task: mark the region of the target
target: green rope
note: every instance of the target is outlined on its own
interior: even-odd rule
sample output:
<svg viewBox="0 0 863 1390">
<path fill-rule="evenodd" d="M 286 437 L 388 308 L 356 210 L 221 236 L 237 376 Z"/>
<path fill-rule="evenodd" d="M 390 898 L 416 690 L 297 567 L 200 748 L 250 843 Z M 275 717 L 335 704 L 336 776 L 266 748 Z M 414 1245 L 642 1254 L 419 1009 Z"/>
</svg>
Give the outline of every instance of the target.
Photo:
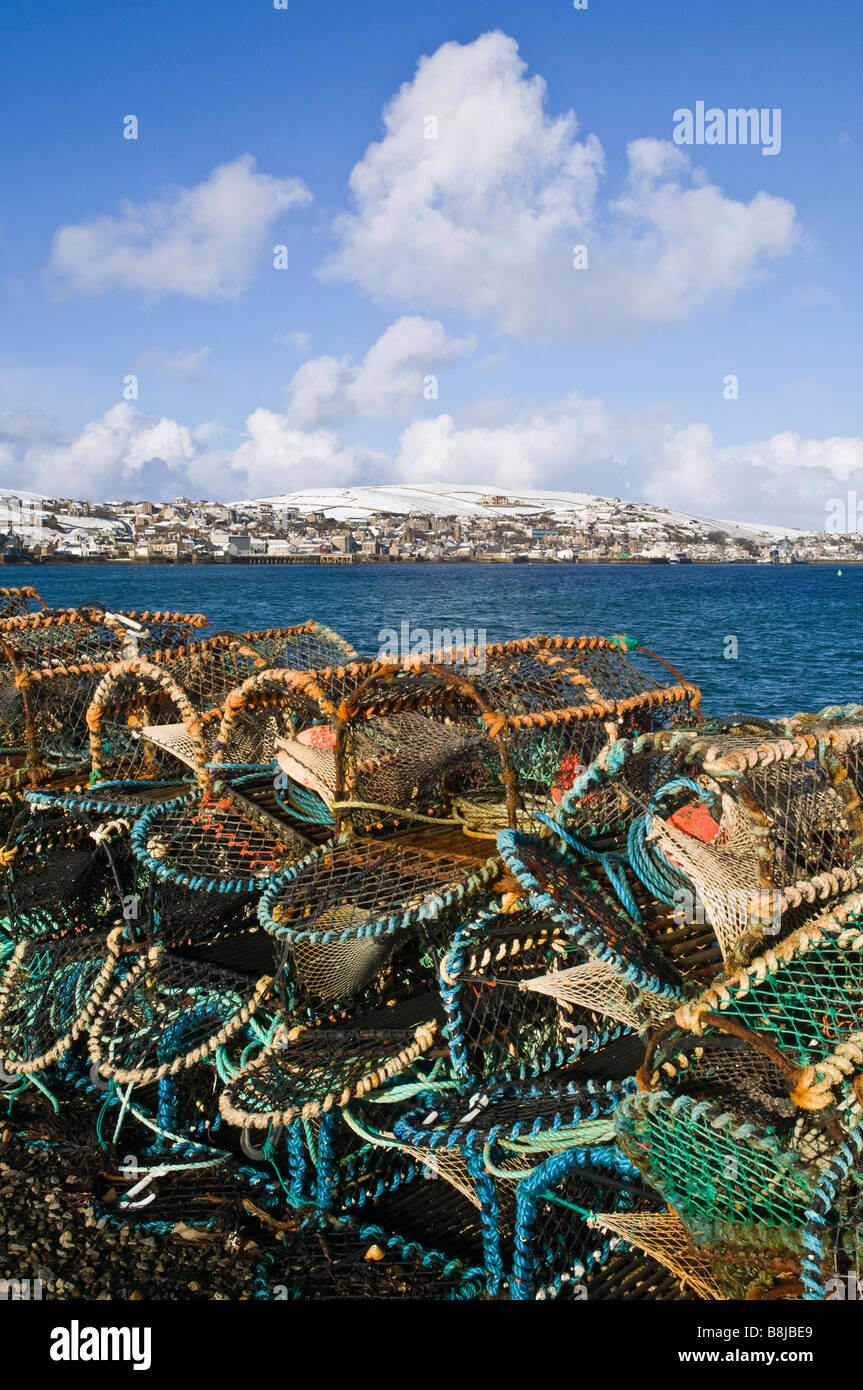
<svg viewBox="0 0 863 1390">
<path fill-rule="evenodd" d="M 565 1126 L 552 1130 L 545 1130 L 536 1135 L 526 1135 L 510 1140 L 499 1140 L 499 1146 L 517 1153 L 558 1152 L 575 1146 L 588 1147 L 595 1144 L 613 1142 L 615 1135 L 614 1121 L 608 1116 L 596 1119 L 587 1120 L 573 1126 Z"/>
</svg>

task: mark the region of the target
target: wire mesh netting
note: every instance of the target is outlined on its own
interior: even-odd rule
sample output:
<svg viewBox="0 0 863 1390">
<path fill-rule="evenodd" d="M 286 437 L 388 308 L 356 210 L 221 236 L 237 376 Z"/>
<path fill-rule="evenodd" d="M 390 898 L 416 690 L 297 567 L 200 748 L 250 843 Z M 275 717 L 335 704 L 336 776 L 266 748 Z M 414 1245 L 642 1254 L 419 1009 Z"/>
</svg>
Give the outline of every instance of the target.
<svg viewBox="0 0 863 1390">
<path fill-rule="evenodd" d="M 262 1054 L 223 1093 L 219 1106 L 225 1119 L 244 1128 L 268 1128 L 273 1124 L 288 1124 L 294 1118 L 307 1119 L 379 1087 L 388 1077 L 395 1075 L 431 1046 L 437 1027 L 431 1022 L 413 1030 L 297 1030 L 298 1036 L 284 1030 L 277 1035 L 270 1048 Z"/>
<path fill-rule="evenodd" d="M 321 1000 L 344 999 L 368 984 L 408 935 L 418 936 L 434 949 L 453 913 L 481 892 L 499 873 L 499 860 L 484 857 L 469 840 L 442 829 L 406 833 L 384 842 L 358 837 L 318 849 L 282 882 L 274 885 L 261 901 L 261 924 L 284 944 L 297 979 L 311 995 Z"/>
<path fill-rule="evenodd" d="M 578 1053 L 586 1037 L 598 1027 L 599 1015 L 552 992 L 543 994 L 525 989 L 540 971 L 552 981 L 567 971 L 573 958 L 580 958 L 561 925 L 528 907 L 507 913 L 488 911 L 461 929 L 441 966 L 441 988 L 447 1015 L 445 1033 L 451 1052 L 454 1070 L 462 1086 L 471 1086 L 476 1082 L 532 1074 L 559 1066 Z"/>
<path fill-rule="evenodd" d="M 540 637 L 389 662 L 361 660 L 349 643 L 318 623 L 206 635 L 200 615 L 107 610 L 97 603 L 53 611 L 25 588 L 0 596 L 0 1085 L 17 1129 L 45 1145 L 69 1145 L 96 1217 L 145 1232 L 192 1229 L 256 1251 L 261 1298 L 616 1299 L 821 1298 L 854 1268 L 860 1242 L 863 1135 L 863 904 L 860 893 L 863 706 L 835 707 L 771 724 L 750 715 L 703 721 L 697 688 L 630 639 Z"/>
<path fill-rule="evenodd" d="M 708 924 L 724 956 L 746 959 L 766 940 L 794 929 L 814 901 L 854 889 L 860 876 L 861 819 L 856 785 L 817 736 L 776 728 L 772 733 L 742 725 L 721 731 L 677 730 L 619 742 L 584 772 L 562 800 L 556 815 L 562 829 L 582 838 L 599 824 L 626 865 L 626 872 L 660 902 L 674 907 L 677 925 Z M 682 935 L 692 948 L 692 931 Z"/>
<path fill-rule="evenodd" d="M 217 791 L 204 790 L 191 802 L 184 796 L 147 810 L 136 823 L 131 836 L 133 852 L 159 879 L 170 880 L 182 886 L 208 892 L 250 892 L 263 889 L 292 862 L 297 862 L 312 849 L 312 843 L 289 823 L 277 819 L 235 790 L 225 787 Z"/>
<path fill-rule="evenodd" d="M 279 1300 L 307 1299 L 325 1301 L 381 1299 L 459 1301 L 479 1297 L 483 1286 L 482 1267 L 472 1267 L 407 1235 L 396 1234 L 373 1222 L 344 1218 L 326 1223 L 312 1220 L 284 1237 L 277 1257 L 268 1265 L 259 1296 Z"/>
</svg>

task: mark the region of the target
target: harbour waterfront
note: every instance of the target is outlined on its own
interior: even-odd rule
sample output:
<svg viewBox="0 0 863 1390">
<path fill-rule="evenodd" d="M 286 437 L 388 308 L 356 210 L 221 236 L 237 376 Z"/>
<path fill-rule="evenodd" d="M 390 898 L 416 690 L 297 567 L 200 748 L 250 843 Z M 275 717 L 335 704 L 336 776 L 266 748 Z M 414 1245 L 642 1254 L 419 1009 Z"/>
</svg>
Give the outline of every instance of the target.
<svg viewBox="0 0 863 1390">
<path fill-rule="evenodd" d="M 622 564 L 582 566 L 363 566 L 353 567 L 116 566 L 4 566 L 5 585 L 33 583 L 49 604 L 66 607 L 93 598 L 118 608 L 203 611 L 216 627 L 252 629 L 287 624 L 313 617 L 337 629 L 364 654 L 376 654 L 382 630 L 407 622 L 414 628 L 484 629 L 490 643 L 533 632 L 606 635 L 625 633 L 666 658 L 703 690 L 703 709 L 713 716 L 740 711 L 775 716 L 862 700 L 863 690 L 863 633 L 860 625 L 863 569 L 851 565 L 841 572 L 822 566 L 651 566 Z"/>
</svg>

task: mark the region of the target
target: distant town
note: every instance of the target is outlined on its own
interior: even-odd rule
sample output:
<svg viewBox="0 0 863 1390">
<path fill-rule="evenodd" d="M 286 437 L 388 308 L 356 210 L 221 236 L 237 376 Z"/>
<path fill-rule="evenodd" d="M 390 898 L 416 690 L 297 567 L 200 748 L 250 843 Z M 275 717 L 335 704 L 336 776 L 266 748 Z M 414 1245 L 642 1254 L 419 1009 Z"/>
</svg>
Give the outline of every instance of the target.
<svg viewBox="0 0 863 1390">
<path fill-rule="evenodd" d="M 740 564 L 863 563 L 863 535 L 823 531 L 782 533 L 778 529 L 703 520 L 656 506 L 573 494 L 495 494 L 475 488 L 456 491 L 449 515 L 446 489 L 354 489 L 228 504 L 178 497 L 170 502 L 116 500 L 98 503 L 4 492 L 0 498 L 0 559 L 2 563 L 275 564 L 352 565 L 366 563 L 736 563 Z M 383 496 L 385 502 L 377 511 L 372 503 Z"/>
</svg>

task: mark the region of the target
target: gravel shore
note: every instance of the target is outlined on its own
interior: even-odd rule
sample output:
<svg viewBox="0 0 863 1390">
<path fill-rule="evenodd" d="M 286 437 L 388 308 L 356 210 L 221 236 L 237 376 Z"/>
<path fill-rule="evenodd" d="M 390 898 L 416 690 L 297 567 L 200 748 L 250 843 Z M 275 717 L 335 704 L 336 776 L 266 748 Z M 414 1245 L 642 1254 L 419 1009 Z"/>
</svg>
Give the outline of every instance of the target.
<svg viewBox="0 0 863 1390">
<path fill-rule="evenodd" d="M 118 1227 L 99 1213 L 90 1193 L 90 1184 L 73 1155 L 62 1148 L 34 1149 L 7 1129 L 0 1144 L 0 1279 L 40 1281 L 42 1299 L 130 1300 L 161 1300 L 182 1301 L 252 1299 L 255 1295 L 254 1279 L 261 1254 L 252 1218 L 244 1229 L 215 1232 L 188 1229 L 178 1222 L 175 1232 L 154 1234 L 127 1226 Z"/>
</svg>

